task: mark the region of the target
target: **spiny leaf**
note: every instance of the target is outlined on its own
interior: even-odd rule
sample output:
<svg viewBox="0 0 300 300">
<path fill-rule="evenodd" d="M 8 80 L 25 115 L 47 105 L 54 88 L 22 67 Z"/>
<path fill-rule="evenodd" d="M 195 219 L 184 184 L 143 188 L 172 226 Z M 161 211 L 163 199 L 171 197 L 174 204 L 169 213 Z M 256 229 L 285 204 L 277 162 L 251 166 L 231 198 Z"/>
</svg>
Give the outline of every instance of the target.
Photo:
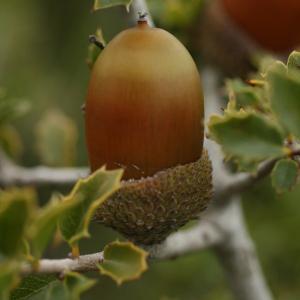
<svg viewBox="0 0 300 300">
<path fill-rule="evenodd" d="M 51 166 L 69 166 L 73 164 L 75 159 L 76 153 L 77 129 L 72 119 L 71 119 L 59 111 L 54 110 L 46 113 L 46 114 L 38 123 L 36 127 L 37 146 L 37 150 L 41 160 L 45 164 Z"/>
<path fill-rule="evenodd" d="M 277 70 L 274 71 L 272 69 L 268 74 L 269 90 L 271 102 L 271 106 L 274 112 L 277 116 L 279 121 L 286 129 L 290 133 L 294 135 L 299 138 L 300 136 L 300 72 L 295 71 L 287 73 L 280 72 Z"/>
<path fill-rule="evenodd" d="M 289 70 L 294 69 L 299 69 L 300 71 L 300 52 L 296 51 L 293 51 L 290 55 L 288 59 L 288 61 L 287 65 Z"/>
<path fill-rule="evenodd" d="M 272 180 L 272 184 L 278 193 L 281 193 L 289 191 L 293 188 L 296 184 L 298 173 L 298 164 L 294 161 L 291 159 L 280 159 L 276 164 L 272 172 L 271 176 Z"/>
<path fill-rule="evenodd" d="M 127 11 L 129 11 L 129 10 L 132 0 L 94 0 L 94 5 L 93 9 L 96 10 L 102 9 L 115 6 L 122 5 L 126 6 Z"/>
<path fill-rule="evenodd" d="M 96 281 L 97 280 L 93 280 L 89 279 L 82 275 L 74 272 L 67 272 L 64 278 L 64 282 L 68 297 L 65 299 L 80 300 L 80 295 L 84 292 L 88 290 L 95 285 Z"/>
<path fill-rule="evenodd" d="M 216 116 L 212 116 L 209 122 L 210 137 L 221 145 L 228 158 L 232 158 L 237 161 L 240 165 L 258 162 L 268 158 L 277 157 L 284 155 L 283 138 L 278 128 L 270 121 L 261 115 L 251 112 L 240 111 L 240 112 L 227 113 L 224 117 Z"/>
<path fill-rule="evenodd" d="M 65 212 L 63 216 L 60 218 L 59 223 L 60 230 L 64 238 L 70 245 L 72 247 L 76 246 L 77 242 L 84 237 L 89 237 L 88 228 L 91 218 L 93 215 L 95 210 L 115 191 L 119 188 L 122 174 L 122 170 L 107 171 L 103 168 L 97 171 L 86 179 L 79 180 L 70 194 L 64 198 L 64 201 L 76 201 L 75 206 Z"/>
<path fill-rule="evenodd" d="M 20 253 L 20 251 L 22 248 L 22 243 L 26 229 L 34 207 L 35 199 L 35 194 L 33 189 L 12 189 L 0 192 L 0 254 L 7 257 L 12 257 Z"/>
<path fill-rule="evenodd" d="M 38 275 L 40 276 L 31 275 L 25 278 L 17 289 L 13 291 L 10 300 L 22 300 L 26 299 L 31 300 L 42 300 L 46 299 L 65 300 L 79 300 L 81 294 L 85 291 L 89 289 L 95 284 L 95 280 L 91 280 L 77 273 L 71 272 L 66 272 L 64 275 L 64 281 L 62 282 L 58 281 L 55 276 L 51 275 Z"/>
<path fill-rule="evenodd" d="M 18 274 L 19 265 L 17 262 L 11 261 L 7 261 L 1 264 L 0 262 L 0 299 L 3 300 L 7 300 L 9 299 L 10 291 L 16 286 L 19 281 Z"/>
<path fill-rule="evenodd" d="M 254 107 L 259 106 L 260 102 L 260 96 L 257 89 L 248 85 L 244 83 L 239 79 L 236 79 L 232 80 L 227 80 L 226 85 L 227 90 L 229 95 L 230 101 L 234 102 L 234 104 L 235 108 L 239 110 L 241 108 L 243 108 L 248 106 L 252 106 Z"/>
<path fill-rule="evenodd" d="M 11 293 L 10 300 L 15 300 L 36 299 L 34 300 L 43 299 L 47 299 L 46 297 L 47 289 L 51 289 L 51 286 L 59 283 L 56 276 L 54 275 L 29 275 L 23 279 L 18 287 Z"/>
<path fill-rule="evenodd" d="M 143 272 L 145 272 L 148 268 L 146 259 L 148 254 L 143 250 L 130 242 L 122 242 L 116 241 L 109 244 L 104 248 L 104 259 L 102 263 L 98 265 L 101 273 L 110 277 L 119 285 L 126 281 L 135 280 L 139 278 Z"/>
<path fill-rule="evenodd" d="M 39 259 L 48 244 L 53 237 L 59 219 L 62 215 L 66 213 L 76 205 L 77 201 L 62 201 L 58 195 L 54 195 L 49 203 L 37 213 L 37 217 L 33 223 L 30 227 L 29 231 L 29 235 L 31 242 L 31 252 L 35 259 Z"/>
</svg>

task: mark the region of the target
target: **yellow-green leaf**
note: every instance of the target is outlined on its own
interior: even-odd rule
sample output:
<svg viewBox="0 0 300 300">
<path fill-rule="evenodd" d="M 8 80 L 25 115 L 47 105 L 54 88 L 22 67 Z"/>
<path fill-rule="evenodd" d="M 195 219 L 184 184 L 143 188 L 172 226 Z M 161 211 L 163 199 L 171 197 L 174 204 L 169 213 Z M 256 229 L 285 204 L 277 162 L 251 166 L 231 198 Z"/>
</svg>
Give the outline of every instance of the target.
<svg viewBox="0 0 300 300">
<path fill-rule="evenodd" d="M 31 275 L 25 278 L 17 289 L 13 291 L 10 300 L 22 300 L 26 299 L 39 300 L 51 299 L 60 300 L 79 300 L 82 293 L 89 289 L 94 285 L 96 281 L 87 278 L 77 273 L 73 272 L 66 272 L 64 275 L 64 282 L 58 281 L 54 275 Z"/>
<path fill-rule="evenodd" d="M 12 189 L 0 192 L 0 253 L 5 257 L 11 257 L 15 256 L 20 253 L 23 247 L 22 246 L 23 241 L 32 212 L 34 209 L 34 205 L 36 200 L 34 190 L 27 188 L 28 189 Z"/>
<path fill-rule="evenodd" d="M 271 102 L 271 106 L 274 112 L 277 116 L 279 121 L 284 127 L 287 131 L 287 132 L 292 134 L 299 138 L 300 138 L 300 75 L 300 71 L 291 70 L 291 72 L 286 73 L 275 70 L 276 71 L 271 70 L 268 74 L 269 89 Z"/>
<path fill-rule="evenodd" d="M 76 246 L 79 240 L 85 237 L 89 237 L 88 228 L 91 219 L 96 209 L 114 192 L 119 188 L 123 170 L 106 171 L 103 167 L 87 178 L 79 180 L 69 195 L 65 197 L 63 201 L 75 201 L 76 203 L 72 208 L 65 212 L 59 221 L 59 227 L 63 237 L 70 245 L 72 247 Z"/>
<path fill-rule="evenodd" d="M 42 300 L 47 299 L 46 297 L 47 289 L 50 292 L 53 286 L 60 284 L 61 283 L 57 280 L 57 276 L 53 275 L 29 275 L 24 278 L 16 289 L 13 290 L 10 297 L 10 300 L 17 300 L 32 299 L 37 300 L 41 299 Z"/>
<path fill-rule="evenodd" d="M 288 192 L 289 191 L 296 185 L 298 174 L 298 165 L 296 162 L 291 159 L 280 159 L 276 164 L 272 172 L 271 176 L 272 180 L 272 184 L 278 193 Z"/>
<path fill-rule="evenodd" d="M 67 272 L 64 277 L 64 283 L 66 291 L 67 297 L 66 299 L 79 300 L 80 300 L 80 295 L 84 292 L 88 290 L 96 284 L 96 280 L 89 279 L 86 277 L 78 273 L 74 272 Z"/>
<path fill-rule="evenodd" d="M 19 132 L 12 126 L 8 124 L 3 124 L 0 128 L 0 143 L 1 149 L 3 149 L 6 153 L 6 154 L 15 159 L 19 159 L 21 155 L 23 150 L 23 146 L 21 138 Z"/>
<path fill-rule="evenodd" d="M 3 300 L 7 300 L 9 299 L 10 291 L 14 288 L 15 288 L 19 281 L 18 270 L 19 272 L 19 265 L 17 262 L 13 261 L 7 261 L 3 263 L 0 263 L 0 299 Z"/>
<path fill-rule="evenodd" d="M 234 105 L 235 109 L 239 110 L 240 108 L 244 108 L 249 106 L 252 107 L 256 107 L 260 106 L 260 102 L 261 100 L 259 92 L 259 89 L 250 86 L 246 84 L 239 79 L 234 79 L 232 80 L 227 80 L 226 85 L 227 90 L 229 95 L 229 100 L 234 103 Z"/>
<path fill-rule="evenodd" d="M 102 263 L 98 265 L 101 273 L 110 277 L 119 285 L 126 281 L 135 280 L 139 278 L 147 269 L 147 252 L 130 242 L 122 242 L 116 241 L 104 247 L 104 259 Z"/>
<path fill-rule="evenodd" d="M 76 205 L 78 199 L 73 199 L 76 201 L 62 201 L 60 195 L 54 195 L 49 203 L 44 207 L 40 209 L 34 221 L 29 229 L 30 245 L 31 253 L 35 259 L 39 259 L 43 253 L 46 247 L 54 236 L 55 230 L 57 227 L 57 223 L 59 219 L 62 215 L 66 213 Z"/>
<path fill-rule="evenodd" d="M 129 10 L 130 5 L 132 1 L 133 0 L 94 0 L 94 5 L 93 9 L 96 10 L 102 9 L 115 6 L 122 5 L 126 6 L 126 9 Z"/>
<path fill-rule="evenodd" d="M 290 55 L 288 59 L 288 61 L 287 65 L 289 70 L 294 69 L 299 69 L 300 71 L 300 52 L 296 51 L 293 51 Z"/>
<path fill-rule="evenodd" d="M 59 111 L 54 110 L 46 113 L 38 123 L 36 127 L 37 150 L 40 158 L 43 163 L 50 166 L 69 166 L 74 164 L 76 153 L 77 133 L 77 129 L 75 124 L 72 119 L 71 119 Z"/>
<path fill-rule="evenodd" d="M 241 111 L 237 112 L 228 113 L 224 116 L 212 116 L 209 122 L 210 137 L 220 144 L 228 158 L 232 158 L 242 165 L 258 162 L 267 159 L 282 156 L 285 152 L 283 141 L 283 137 L 277 126 L 260 114 L 249 112 Z"/>
</svg>

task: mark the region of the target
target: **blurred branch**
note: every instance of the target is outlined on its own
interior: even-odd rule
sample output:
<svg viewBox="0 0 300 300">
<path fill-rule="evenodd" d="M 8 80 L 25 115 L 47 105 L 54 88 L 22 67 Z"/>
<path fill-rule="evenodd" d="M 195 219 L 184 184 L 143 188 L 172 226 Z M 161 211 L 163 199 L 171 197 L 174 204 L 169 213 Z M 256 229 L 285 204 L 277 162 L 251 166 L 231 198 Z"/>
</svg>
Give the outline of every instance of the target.
<svg viewBox="0 0 300 300">
<path fill-rule="evenodd" d="M 250 187 L 258 181 L 269 174 L 275 162 L 273 161 L 268 162 L 260 168 L 256 176 L 252 176 L 248 174 L 240 174 L 234 175 L 229 172 L 224 163 L 223 156 L 220 146 L 209 140 L 205 140 L 205 147 L 208 149 L 213 166 L 213 185 L 216 189 L 213 204 L 210 209 L 212 216 L 218 223 L 220 227 L 224 230 L 225 238 L 218 244 L 214 248 L 217 256 L 226 273 L 228 281 L 236 300 L 272 300 L 271 292 L 267 285 L 262 271 L 260 265 L 253 242 L 246 228 L 239 195 L 235 195 Z M 218 75 L 214 70 L 208 69 L 203 73 L 203 85 L 205 89 L 205 98 L 206 118 L 221 111 L 221 104 L 218 86 Z"/>
<path fill-rule="evenodd" d="M 0 186 L 5 187 L 5 186 L 20 185 L 43 185 L 47 184 L 60 185 L 66 185 L 75 183 L 79 178 L 87 176 L 89 172 L 87 168 L 53 168 L 42 166 L 40 166 L 29 168 L 19 166 L 14 163 L 8 158 L 4 152 L 0 150 Z"/>
</svg>

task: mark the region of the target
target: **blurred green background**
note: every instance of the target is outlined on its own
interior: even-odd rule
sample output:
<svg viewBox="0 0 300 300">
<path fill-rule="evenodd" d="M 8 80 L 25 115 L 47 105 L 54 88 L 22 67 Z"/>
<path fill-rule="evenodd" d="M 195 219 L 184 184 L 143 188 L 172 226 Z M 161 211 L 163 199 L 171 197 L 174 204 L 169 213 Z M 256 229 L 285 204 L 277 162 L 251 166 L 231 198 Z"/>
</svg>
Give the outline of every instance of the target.
<svg viewBox="0 0 300 300">
<path fill-rule="evenodd" d="M 23 165 L 31 166 L 48 160 L 39 155 L 38 138 L 41 130 L 46 122 L 45 115 L 54 110 L 60 110 L 65 114 L 66 132 L 70 131 L 76 144 L 74 154 L 74 161 L 66 161 L 66 164 L 87 165 L 87 158 L 84 140 L 83 116 L 80 107 L 84 102 L 89 76 L 89 70 L 85 61 L 87 55 L 88 35 L 94 33 L 97 27 L 101 26 L 107 41 L 123 28 L 130 26 L 129 18 L 124 8 L 115 8 L 91 14 L 92 1 L 10 0 L 0 0 L 0 87 L 5 88 L 8 97 L 26 99 L 31 107 L 27 114 L 13 122 L 23 145 L 23 150 L 16 157 Z M 269 283 L 276 298 L 287 300 L 300 299 L 300 237 L 299 233 L 300 223 L 300 189 L 280 197 L 274 194 L 267 180 L 244 196 L 244 206 L 248 224 L 252 235 L 256 243 L 260 258 Z M 168 262 L 153 263 L 141 280 L 118 287 L 109 278 L 101 277 L 98 285 L 86 294 L 82 299 L 162 299 L 184 299 L 223 300 L 231 298 L 224 276 L 213 253 L 209 251 L 199 253 Z M 186 33 L 192 25 L 192 20 L 200 13 L 201 1 L 166 1 L 150 0 L 151 8 L 156 17 L 156 22 L 178 36 L 185 44 L 189 43 Z M 99 250 L 108 242 L 116 238 L 118 234 L 93 224 L 92 229 L 93 237 L 82 244 L 82 252 L 87 253 Z M 48 256 L 66 256 L 68 248 L 63 246 L 58 249 L 49 249 Z M 52 189 L 48 188 L 39 190 L 42 199 L 47 199 Z M 74 133 L 74 125 L 79 131 Z"/>
</svg>

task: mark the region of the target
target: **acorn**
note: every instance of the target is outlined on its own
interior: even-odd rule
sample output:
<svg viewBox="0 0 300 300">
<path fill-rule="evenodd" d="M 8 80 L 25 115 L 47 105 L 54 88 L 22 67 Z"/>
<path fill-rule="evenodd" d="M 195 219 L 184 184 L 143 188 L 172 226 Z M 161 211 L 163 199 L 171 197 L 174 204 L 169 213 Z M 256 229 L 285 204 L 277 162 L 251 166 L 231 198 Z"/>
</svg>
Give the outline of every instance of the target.
<svg viewBox="0 0 300 300">
<path fill-rule="evenodd" d="M 200 51 L 205 61 L 214 66 L 223 72 L 225 76 L 238 77 L 247 78 L 249 73 L 257 70 L 257 63 L 256 58 L 264 54 L 272 53 L 281 58 L 285 57 L 300 44 L 300 36 L 298 32 L 298 20 L 300 17 L 300 1 L 296 0 L 279 1 L 269 0 L 215 0 L 208 1 L 202 12 L 195 30 L 193 32 L 193 43 L 196 50 Z"/>
<path fill-rule="evenodd" d="M 140 18 L 136 27 L 124 31 L 117 35 L 100 54 L 93 68 L 88 89 L 85 114 L 86 132 L 86 139 L 91 169 L 93 171 L 104 165 L 109 169 L 124 167 L 124 174 L 121 188 L 98 208 L 95 217 L 96 221 L 115 229 L 134 242 L 146 245 L 162 242 L 172 232 L 200 214 L 206 207 L 211 197 L 212 184 L 211 165 L 207 152 L 203 151 L 204 125 L 204 111 L 203 96 L 199 72 L 191 56 L 184 46 L 172 35 L 164 30 L 150 27 L 144 18 Z"/>
<path fill-rule="evenodd" d="M 300 45 L 299 25 L 300 11 L 300 0 L 283 0 L 279 1 L 269 0 L 222 0 L 222 5 L 235 24 L 263 48 L 276 53 L 290 52 Z"/>
</svg>

